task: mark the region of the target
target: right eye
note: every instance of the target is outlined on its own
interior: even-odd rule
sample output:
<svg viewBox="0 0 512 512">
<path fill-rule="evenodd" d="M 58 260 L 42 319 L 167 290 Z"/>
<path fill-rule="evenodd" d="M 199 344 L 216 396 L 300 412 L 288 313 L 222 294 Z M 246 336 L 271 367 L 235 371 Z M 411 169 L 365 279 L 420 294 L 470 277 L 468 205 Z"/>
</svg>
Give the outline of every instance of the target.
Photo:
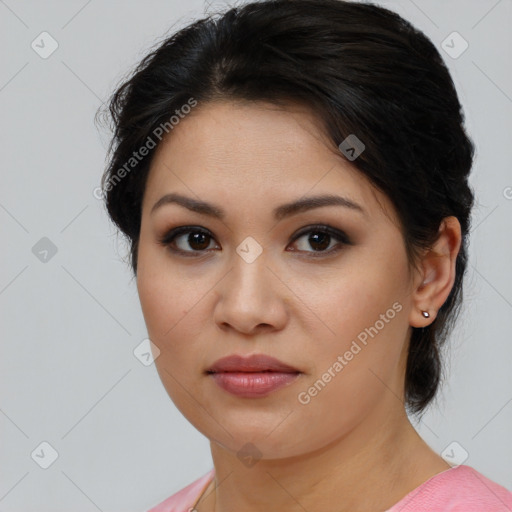
<svg viewBox="0 0 512 512">
<path fill-rule="evenodd" d="M 210 232 L 201 228 L 193 226 L 182 226 L 177 228 L 172 229 L 159 239 L 160 244 L 168 248 L 174 253 L 189 257 L 201 256 L 208 248 L 213 238 Z M 186 245 L 192 248 L 192 250 L 187 250 Z"/>
</svg>

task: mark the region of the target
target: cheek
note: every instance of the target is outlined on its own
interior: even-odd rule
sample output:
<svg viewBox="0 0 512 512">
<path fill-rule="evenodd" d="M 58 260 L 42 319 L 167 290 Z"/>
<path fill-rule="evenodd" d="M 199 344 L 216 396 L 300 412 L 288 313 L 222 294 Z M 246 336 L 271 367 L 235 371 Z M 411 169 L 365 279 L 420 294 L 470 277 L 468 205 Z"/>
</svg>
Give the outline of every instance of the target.
<svg viewBox="0 0 512 512">
<path fill-rule="evenodd" d="M 352 289 L 346 287 L 347 296 L 330 294 L 334 301 L 324 305 L 332 310 L 327 317 L 334 323 L 329 326 L 337 333 L 320 339 L 308 351 L 308 359 L 312 361 L 312 373 L 297 392 L 302 393 L 297 399 L 301 422 L 297 427 L 303 430 L 304 440 L 308 435 L 308 429 L 315 425 L 317 418 L 322 417 L 322 434 L 318 441 L 319 445 L 348 432 L 372 411 L 377 409 L 387 398 L 396 399 L 389 393 L 399 396 L 401 387 L 401 369 L 399 364 L 407 330 L 406 311 L 400 301 L 387 300 L 381 295 L 370 296 L 356 287 Z M 338 299 L 341 308 L 332 303 Z"/>
<path fill-rule="evenodd" d="M 140 239 L 138 259 L 137 288 L 143 314 L 150 337 L 153 342 L 163 343 L 173 332 L 192 307 L 189 303 L 194 300 L 193 289 L 176 269 L 171 267 L 164 249 L 151 242 L 148 232 L 143 232 Z"/>
<path fill-rule="evenodd" d="M 344 377 L 328 387 L 334 388 L 339 386 L 363 390 L 370 386 L 375 392 L 384 385 L 379 382 L 379 377 L 388 383 L 394 381 L 399 370 L 398 366 L 408 331 L 406 275 L 406 260 L 397 255 L 386 260 L 375 258 L 367 262 L 362 258 L 354 265 L 347 264 L 344 271 L 323 282 L 321 293 L 309 294 L 311 308 L 322 321 L 322 334 L 317 337 L 318 342 L 310 346 L 310 360 L 314 362 L 312 374 L 313 380 L 329 380 L 329 375 L 322 379 L 322 375 L 329 370 L 337 375 L 343 373 Z M 333 367 L 337 360 L 343 367 L 340 373 Z M 301 295 L 307 296 L 306 288 L 312 288 L 305 282 Z M 345 396 L 340 389 L 340 395 L 343 400 L 350 400 L 350 394 Z"/>
<path fill-rule="evenodd" d="M 149 336 L 154 342 L 165 347 L 169 350 L 178 351 L 185 345 L 192 351 L 195 341 L 200 339 L 202 323 L 199 319 L 202 310 L 201 299 L 205 302 L 204 292 L 184 281 L 175 277 L 160 275 L 152 277 L 140 273 L 137 284 L 142 309 Z"/>
<path fill-rule="evenodd" d="M 179 411 L 194 424 L 207 424 L 209 419 L 202 408 L 198 406 L 198 398 L 201 394 L 200 383 L 198 379 L 199 373 L 207 364 L 202 359 L 205 348 L 200 346 L 201 334 L 204 324 L 200 317 L 205 314 L 204 306 L 200 300 L 204 294 L 188 285 L 181 279 L 174 276 L 167 276 L 157 272 L 154 266 L 152 272 L 138 272 L 137 285 L 141 304 L 149 338 L 161 350 L 155 361 L 157 371 L 166 391 Z M 206 303 L 206 297 L 202 300 Z"/>
<path fill-rule="evenodd" d="M 325 344 L 340 348 L 346 342 L 359 336 L 364 341 L 364 333 L 377 323 L 377 331 L 389 332 L 391 324 L 403 323 L 395 320 L 403 317 L 398 313 L 405 308 L 403 303 L 406 296 L 406 290 L 403 285 L 405 277 L 399 268 L 393 268 L 392 263 L 384 269 L 380 266 L 365 265 L 362 261 L 361 264 L 351 268 L 345 267 L 344 271 L 333 271 L 332 275 L 324 275 L 320 283 L 313 278 L 310 280 L 302 279 L 294 291 L 315 315 L 315 321 L 320 323 L 322 328 L 319 332 Z"/>
<path fill-rule="evenodd" d="M 205 321 L 211 314 L 211 296 L 208 292 L 214 284 L 205 276 L 201 278 L 170 265 L 169 260 L 161 249 L 141 246 L 138 265 L 137 287 L 142 310 L 149 338 L 160 349 L 160 354 L 155 363 L 166 386 L 174 387 L 178 386 L 165 372 L 172 374 L 179 382 L 190 383 L 193 379 L 193 372 L 204 367 L 204 337 Z"/>
<path fill-rule="evenodd" d="M 176 298 L 175 294 L 169 291 L 174 288 L 172 280 L 165 276 L 158 276 L 140 269 L 137 278 L 137 285 L 139 297 L 143 314 L 149 335 L 152 341 L 160 345 L 165 337 L 165 333 L 176 323 L 181 315 L 179 313 L 179 302 Z"/>
</svg>

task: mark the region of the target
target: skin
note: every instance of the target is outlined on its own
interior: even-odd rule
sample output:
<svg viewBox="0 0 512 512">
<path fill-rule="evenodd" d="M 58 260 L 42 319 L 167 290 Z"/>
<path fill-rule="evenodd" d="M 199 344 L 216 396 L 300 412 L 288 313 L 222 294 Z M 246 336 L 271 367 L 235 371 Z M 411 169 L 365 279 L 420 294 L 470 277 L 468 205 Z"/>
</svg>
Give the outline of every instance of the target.
<svg viewBox="0 0 512 512">
<path fill-rule="evenodd" d="M 365 178 L 326 138 L 316 117 L 304 107 L 292 104 L 285 109 L 264 103 L 218 102 L 198 105 L 160 144 L 152 162 L 143 201 L 138 260 L 137 286 L 149 337 L 161 352 L 155 361 L 161 380 L 173 402 L 190 423 L 209 439 L 216 477 L 195 508 L 200 512 L 337 510 L 354 512 L 387 509 L 423 482 L 450 467 L 421 439 L 405 415 L 403 391 L 407 346 L 413 328 L 429 325 L 448 296 L 455 278 L 455 260 L 460 247 L 460 225 L 454 216 L 443 220 L 436 245 L 424 253 L 416 268 L 409 267 L 401 229 L 391 201 Z M 217 359 L 232 354 L 269 354 L 303 372 L 295 382 L 261 399 L 235 397 L 218 387 L 204 371 Z M 365 329 L 371 326 L 397 302 L 402 308 L 361 349 L 306 405 L 299 402 L 298 395 L 310 388 Z M 273 208 L 300 198 L 320 194 L 337 194 L 360 204 L 365 213 L 341 206 L 322 206 L 277 221 L 272 215 Z M 151 213 L 152 207 L 163 195 L 171 192 L 206 201 L 226 210 L 223 221 L 191 211 L 177 204 L 165 204 Z M 352 244 L 344 244 L 332 236 L 322 248 L 308 241 L 309 232 L 293 242 L 297 230 L 314 224 L 328 225 L 347 234 Z M 212 236 L 191 244 L 187 233 L 174 240 L 174 246 L 198 257 L 177 254 L 158 242 L 170 229 L 180 226 L 198 226 L 209 231 Z M 263 252 L 249 264 L 235 249 L 249 236 L 256 240 Z M 261 458 L 249 467 L 236 454 L 248 443 L 257 448 Z M 431 318 L 423 318 L 421 310 L 429 310 Z M 336 245 L 341 250 L 327 254 Z"/>
</svg>

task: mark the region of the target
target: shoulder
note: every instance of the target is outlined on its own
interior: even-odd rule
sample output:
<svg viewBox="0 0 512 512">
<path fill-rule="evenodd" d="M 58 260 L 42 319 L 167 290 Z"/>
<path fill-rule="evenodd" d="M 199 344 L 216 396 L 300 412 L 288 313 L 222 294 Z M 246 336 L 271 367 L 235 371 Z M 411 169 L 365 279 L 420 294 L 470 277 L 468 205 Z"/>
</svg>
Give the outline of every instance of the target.
<svg viewBox="0 0 512 512">
<path fill-rule="evenodd" d="M 162 502 L 146 511 L 147 512 L 189 512 L 189 509 L 192 509 L 198 499 L 214 477 L 214 468 L 206 474 L 196 480 L 180 490 Z"/>
<path fill-rule="evenodd" d="M 512 493 L 502 486 L 483 475 L 470 466 L 460 465 L 439 473 L 405 496 L 401 501 L 391 508 L 388 512 L 413 512 L 434 512 L 507 512 L 512 511 Z"/>
</svg>

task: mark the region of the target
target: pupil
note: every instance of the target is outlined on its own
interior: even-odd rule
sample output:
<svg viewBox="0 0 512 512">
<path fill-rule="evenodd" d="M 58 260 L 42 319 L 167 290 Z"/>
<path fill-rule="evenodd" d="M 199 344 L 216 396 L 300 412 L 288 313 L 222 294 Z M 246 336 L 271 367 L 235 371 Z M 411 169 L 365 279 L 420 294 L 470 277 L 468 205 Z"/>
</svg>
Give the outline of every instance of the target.
<svg viewBox="0 0 512 512">
<path fill-rule="evenodd" d="M 208 243 L 205 243 L 208 236 L 208 235 L 201 233 L 199 233 L 189 234 L 188 241 L 192 248 L 196 244 L 200 244 L 200 247 L 194 247 L 199 250 L 204 250 L 207 246 L 208 248 Z M 201 245 L 201 241 L 203 242 Z"/>
<path fill-rule="evenodd" d="M 313 248 L 315 248 L 315 244 L 319 244 L 318 239 L 320 239 L 320 247 L 316 250 L 321 250 L 327 248 L 329 245 L 329 237 L 331 236 L 325 233 L 316 233 L 318 234 L 310 235 L 309 240 L 309 241 L 312 245 Z"/>
</svg>

